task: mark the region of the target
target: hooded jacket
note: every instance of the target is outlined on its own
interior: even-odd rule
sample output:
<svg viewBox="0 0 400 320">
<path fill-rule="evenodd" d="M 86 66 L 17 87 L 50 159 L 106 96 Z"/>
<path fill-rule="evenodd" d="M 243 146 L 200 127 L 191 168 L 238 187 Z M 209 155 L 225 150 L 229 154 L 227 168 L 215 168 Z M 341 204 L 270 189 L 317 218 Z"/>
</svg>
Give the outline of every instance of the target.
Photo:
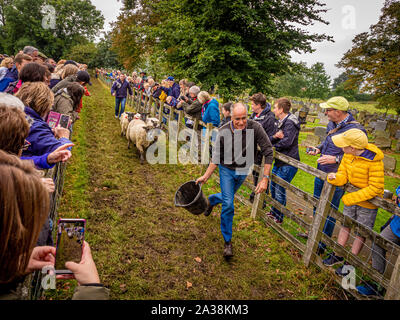
<svg viewBox="0 0 400 320">
<path fill-rule="evenodd" d="M 216 99 L 212 99 L 204 104 L 203 103 L 202 112 L 202 121 L 207 124 L 208 123 L 212 123 L 214 127 L 219 127 L 220 121 L 220 117 L 219 104 L 217 100 Z"/>
<path fill-rule="evenodd" d="M 66 88 L 65 88 L 61 90 L 55 95 L 54 105 L 52 110 L 58 113 L 68 115 L 71 117 L 72 122 L 75 122 L 78 114 L 74 109 L 74 102 L 71 97 L 68 93 Z"/>
<path fill-rule="evenodd" d="M 384 154 L 379 148 L 372 144 L 368 144 L 364 152 L 360 156 L 356 156 L 349 154 L 344 154 L 342 161 L 336 174 L 336 179 L 332 180 L 328 180 L 328 182 L 336 186 L 342 186 L 349 182 L 356 187 L 361 188 L 358 191 L 346 194 L 342 197 L 343 203 L 347 206 L 357 205 L 365 208 L 374 209 L 378 207 L 366 201 L 378 196 L 382 196 L 384 192 L 384 166 L 383 162 Z"/>
<path fill-rule="evenodd" d="M 25 157 L 40 156 L 44 154 L 53 152 L 59 147 L 63 145 L 68 143 L 72 143 L 69 139 L 63 138 L 57 140 L 54 135 L 50 127 L 34 110 L 29 107 L 25 107 L 26 118 L 31 125 L 29 134 L 26 140 L 30 143 L 29 148 L 23 152 L 22 156 Z M 67 148 L 70 150 L 72 148 Z"/>
<path fill-rule="evenodd" d="M 300 128 L 300 122 L 298 118 L 293 114 L 289 113 L 287 117 L 281 122 L 277 121 L 275 122 L 276 127 L 275 132 L 282 130 L 284 135 L 283 139 L 272 138 L 271 142 L 277 151 L 283 154 L 293 158 L 297 160 L 300 160 L 298 145 L 298 140 Z M 275 162 L 275 166 L 280 167 L 288 164 L 280 160 L 276 159 Z"/>
<path fill-rule="evenodd" d="M 339 156 L 340 160 L 343 156 L 343 150 L 335 146 L 332 140 L 332 137 L 338 134 L 340 134 L 350 129 L 356 128 L 361 130 L 367 134 L 364 128 L 361 124 L 357 123 L 349 123 L 355 121 L 354 117 L 349 113 L 349 118 L 343 123 L 339 125 L 339 130 L 332 134 L 327 136 L 323 142 L 317 147 L 321 152 L 321 156 L 326 155 Z M 322 171 L 327 172 L 325 173 L 335 172 L 338 170 L 339 164 L 329 164 L 321 165 L 323 164 L 318 164 L 317 168 Z M 328 124 L 326 133 L 328 133 L 337 127 L 334 122 L 330 121 Z"/>
<path fill-rule="evenodd" d="M 271 110 L 271 106 L 268 102 L 266 106 L 258 117 L 256 113 L 253 113 L 250 117 L 250 119 L 255 121 L 259 123 L 264 129 L 272 143 L 272 137 L 276 132 L 276 128 L 275 123 L 276 121 L 274 113 Z"/>
<path fill-rule="evenodd" d="M 178 83 L 174 82 L 172 86 L 169 88 L 168 92 L 168 96 L 172 96 L 176 99 L 178 99 L 180 96 L 180 87 Z"/>
</svg>

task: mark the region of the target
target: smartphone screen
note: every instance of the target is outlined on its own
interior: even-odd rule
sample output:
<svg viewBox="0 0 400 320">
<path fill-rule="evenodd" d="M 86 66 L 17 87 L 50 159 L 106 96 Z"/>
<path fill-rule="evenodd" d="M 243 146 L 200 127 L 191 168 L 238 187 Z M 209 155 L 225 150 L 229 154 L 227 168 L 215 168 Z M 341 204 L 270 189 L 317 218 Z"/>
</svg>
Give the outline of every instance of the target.
<svg viewBox="0 0 400 320">
<path fill-rule="evenodd" d="M 56 259 L 55 264 L 56 274 L 71 274 L 72 272 L 65 268 L 65 263 L 71 261 L 77 263 L 81 262 L 82 252 L 82 248 L 84 240 L 84 236 L 86 223 L 86 220 L 82 219 L 60 219 L 58 223 L 57 232 Z"/>
<path fill-rule="evenodd" d="M 60 121 L 59 124 L 61 127 L 68 129 L 69 127 L 70 117 L 67 115 L 61 115 Z"/>
</svg>

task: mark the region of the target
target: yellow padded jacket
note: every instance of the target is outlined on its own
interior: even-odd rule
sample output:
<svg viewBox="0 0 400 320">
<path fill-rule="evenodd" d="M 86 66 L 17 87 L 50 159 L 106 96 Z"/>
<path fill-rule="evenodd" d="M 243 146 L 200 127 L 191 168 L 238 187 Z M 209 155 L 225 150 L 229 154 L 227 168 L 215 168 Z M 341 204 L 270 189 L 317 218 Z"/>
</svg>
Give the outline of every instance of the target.
<svg viewBox="0 0 400 320">
<path fill-rule="evenodd" d="M 342 186 L 349 182 L 360 189 L 358 191 L 346 194 L 342 198 L 343 203 L 347 206 L 357 205 L 365 208 L 376 209 L 377 207 L 367 201 L 377 196 L 382 196 L 384 192 L 384 166 L 383 162 L 384 154 L 379 148 L 372 144 L 368 144 L 365 151 L 360 156 L 356 156 L 349 154 L 344 154 L 342 161 L 336 174 L 336 179 L 332 180 L 328 180 L 328 182 L 336 186 Z"/>
</svg>

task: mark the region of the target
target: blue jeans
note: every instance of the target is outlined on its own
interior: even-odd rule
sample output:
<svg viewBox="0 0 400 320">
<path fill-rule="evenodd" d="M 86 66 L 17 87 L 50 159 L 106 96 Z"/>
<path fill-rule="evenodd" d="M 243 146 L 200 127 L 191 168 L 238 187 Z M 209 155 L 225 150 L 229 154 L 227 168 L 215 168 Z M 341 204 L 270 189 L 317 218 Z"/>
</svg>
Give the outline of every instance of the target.
<svg viewBox="0 0 400 320">
<path fill-rule="evenodd" d="M 286 181 L 290 183 L 293 179 L 297 172 L 298 168 L 288 165 L 283 166 L 279 167 L 273 166 L 272 173 Z M 271 182 L 271 197 L 276 200 L 283 205 L 286 206 L 286 192 L 285 188 L 279 185 L 274 182 Z M 276 219 L 280 222 L 282 222 L 284 217 L 283 213 L 282 213 L 276 208 L 272 207 L 271 212 Z"/>
<path fill-rule="evenodd" d="M 247 175 L 237 175 L 235 171 L 227 168 L 221 165 L 219 165 L 220 184 L 221 188 L 221 193 L 215 194 L 209 196 L 210 205 L 213 206 L 222 203 L 221 220 L 221 231 L 225 242 L 231 241 L 232 235 L 232 225 L 234 213 L 234 196 L 237 191 L 246 179 Z"/>
<path fill-rule="evenodd" d="M 328 215 L 324 226 L 323 233 L 330 237 L 332 236 L 334 229 L 336 221 L 337 220 Z M 340 201 L 344 193 L 343 189 L 339 187 L 336 187 L 331 203 L 331 207 L 337 210 L 338 210 Z M 324 185 L 324 181 L 316 177 L 315 179 L 314 186 L 314 197 L 320 200 L 320 196 Z M 319 246 L 320 250 L 325 250 L 326 246 L 326 244 L 320 241 Z M 314 206 L 314 210 L 313 212 L 315 216 L 315 214 L 316 209 Z"/>
<path fill-rule="evenodd" d="M 120 117 L 125 110 L 126 98 L 120 98 L 116 97 L 115 99 L 116 103 L 115 108 L 115 116 L 116 116 Z M 121 111 L 120 108 L 120 104 L 121 106 Z"/>
</svg>

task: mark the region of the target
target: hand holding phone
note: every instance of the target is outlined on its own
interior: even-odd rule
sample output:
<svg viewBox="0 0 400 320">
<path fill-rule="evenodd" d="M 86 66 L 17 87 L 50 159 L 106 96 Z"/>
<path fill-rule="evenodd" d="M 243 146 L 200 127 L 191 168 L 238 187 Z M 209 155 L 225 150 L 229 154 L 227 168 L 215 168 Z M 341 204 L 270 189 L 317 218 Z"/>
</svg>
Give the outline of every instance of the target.
<svg viewBox="0 0 400 320">
<path fill-rule="evenodd" d="M 57 230 L 57 238 L 56 255 L 55 264 L 56 274 L 70 274 L 74 273 L 66 268 L 66 263 L 69 262 L 80 263 L 82 259 L 83 246 L 84 240 L 84 235 L 86 224 L 86 220 L 82 219 L 59 219 Z"/>
</svg>

